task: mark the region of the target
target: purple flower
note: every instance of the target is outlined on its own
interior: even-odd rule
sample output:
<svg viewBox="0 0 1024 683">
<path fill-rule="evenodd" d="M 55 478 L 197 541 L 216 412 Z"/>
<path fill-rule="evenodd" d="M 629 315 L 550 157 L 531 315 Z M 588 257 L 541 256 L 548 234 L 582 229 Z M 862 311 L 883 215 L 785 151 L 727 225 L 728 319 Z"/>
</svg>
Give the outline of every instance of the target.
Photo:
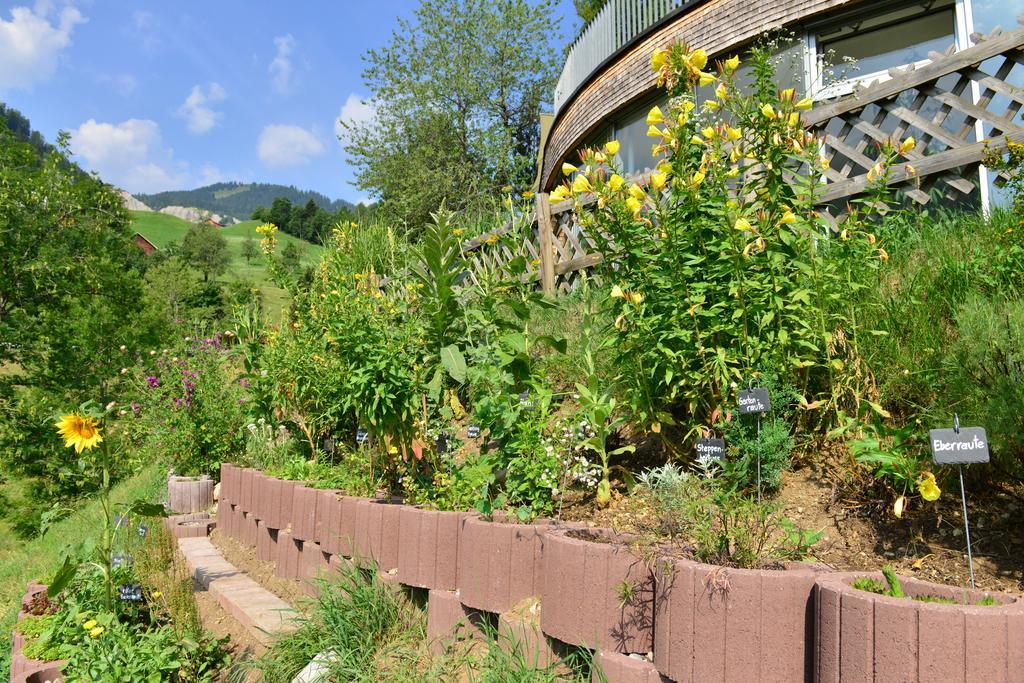
<svg viewBox="0 0 1024 683">
<path fill-rule="evenodd" d="M 132 410 L 134 414 L 138 415 L 140 413 L 141 409 L 140 404 L 136 403 L 138 402 L 133 401 L 131 404 L 131 410 Z"/>
<path fill-rule="evenodd" d="M 146 379 L 147 383 L 150 388 L 157 388 L 159 385 L 159 379 L 154 376 L 148 376 Z"/>
</svg>

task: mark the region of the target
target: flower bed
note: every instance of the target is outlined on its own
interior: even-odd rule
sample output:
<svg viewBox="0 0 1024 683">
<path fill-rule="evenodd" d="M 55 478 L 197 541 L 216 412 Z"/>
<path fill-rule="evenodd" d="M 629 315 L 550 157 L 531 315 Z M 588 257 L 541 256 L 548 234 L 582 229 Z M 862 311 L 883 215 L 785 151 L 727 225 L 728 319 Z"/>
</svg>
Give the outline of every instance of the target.
<svg viewBox="0 0 1024 683">
<path fill-rule="evenodd" d="M 10 665 L 10 683 L 41 683 L 45 681 L 54 682 L 64 680 L 61 672 L 65 661 L 43 661 L 26 658 L 22 651 L 26 641 L 16 627 L 12 635 L 12 647 Z M 46 591 L 46 585 L 30 582 L 22 599 L 18 620 L 19 624 L 28 614 L 34 599 Z"/>
<path fill-rule="evenodd" d="M 844 572 L 821 575 L 818 581 L 816 618 L 814 637 L 816 643 L 815 678 L 823 683 L 853 680 L 996 681 L 1024 681 L 1024 601 L 1021 597 L 1001 594 L 993 597 L 997 605 L 977 605 L 987 594 L 907 578 L 900 581 L 907 598 L 896 598 L 853 588 L 852 583 L 865 574 Z M 921 597 L 955 600 L 957 604 L 920 601 Z M 882 579 L 880 574 L 872 574 L 871 578 Z"/>
</svg>

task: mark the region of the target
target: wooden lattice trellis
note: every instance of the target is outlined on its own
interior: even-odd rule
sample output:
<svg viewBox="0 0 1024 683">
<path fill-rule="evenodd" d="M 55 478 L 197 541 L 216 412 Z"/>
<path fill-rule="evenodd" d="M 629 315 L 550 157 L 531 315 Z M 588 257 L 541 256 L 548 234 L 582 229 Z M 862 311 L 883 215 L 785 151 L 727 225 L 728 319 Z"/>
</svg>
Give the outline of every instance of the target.
<svg viewBox="0 0 1024 683">
<path fill-rule="evenodd" d="M 931 53 L 932 62 L 924 67 L 890 71 L 890 79 L 857 89 L 847 97 L 814 108 L 802 118 L 806 127 L 824 134 L 829 165 L 826 184 L 820 202 L 835 213 L 843 213 L 847 202 L 864 192 L 869 185 L 868 172 L 876 163 L 879 145 L 890 139 L 903 139 L 912 134 L 918 142 L 917 148 L 908 154 L 908 162 L 895 165 L 887 181 L 913 201 L 923 204 L 936 200 L 955 203 L 969 198 L 977 189 L 978 168 L 988 150 L 1003 150 L 1009 137 L 1024 142 L 1024 125 L 1018 118 L 1024 105 L 1024 90 L 1011 84 L 1024 73 L 1024 29 L 972 37 L 976 44 L 959 52 Z M 567 292 L 575 286 L 582 273 L 603 261 L 594 243 L 583 231 L 570 201 L 550 205 L 544 194 L 537 196 L 536 211 L 522 219 L 529 228 L 516 235 L 512 223 L 464 244 L 474 270 L 469 276 L 476 281 L 480 272 L 500 270 L 511 260 L 522 255 L 527 263 L 526 280 L 539 283 L 546 293 Z M 980 121 L 983 137 L 977 135 Z"/>
</svg>

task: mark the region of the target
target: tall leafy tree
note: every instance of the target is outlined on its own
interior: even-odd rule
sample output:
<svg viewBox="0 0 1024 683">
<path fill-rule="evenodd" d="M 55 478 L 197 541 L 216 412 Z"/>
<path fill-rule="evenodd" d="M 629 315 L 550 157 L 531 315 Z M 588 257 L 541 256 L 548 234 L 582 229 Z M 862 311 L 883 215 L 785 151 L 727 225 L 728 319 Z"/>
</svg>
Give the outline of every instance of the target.
<svg viewBox="0 0 1024 683">
<path fill-rule="evenodd" d="M 369 123 L 345 124 L 344 143 L 357 172 L 357 185 L 380 196 L 383 212 L 416 228 L 427 221 L 443 200 L 452 208 L 463 208 L 479 197 L 493 197 L 504 185 L 526 188 L 533 179 L 539 139 L 539 112 L 550 99 L 557 76 L 558 56 L 552 46 L 552 0 L 424 0 L 411 19 L 401 20 L 386 46 L 366 52 L 364 76 L 377 112 Z"/>
<path fill-rule="evenodd" d="M 230 261 L 230 256 L 226 240 L 220 233 L 220 229 L 214 226 L 206 224 L 196 224 L 191 227 L 182 240 L 181 247 L 181 254 L 186 263 L 203 273 L 204 281 L 208 281 L 210 276 L 217 277 L 225 272 Z"/>
</svg>

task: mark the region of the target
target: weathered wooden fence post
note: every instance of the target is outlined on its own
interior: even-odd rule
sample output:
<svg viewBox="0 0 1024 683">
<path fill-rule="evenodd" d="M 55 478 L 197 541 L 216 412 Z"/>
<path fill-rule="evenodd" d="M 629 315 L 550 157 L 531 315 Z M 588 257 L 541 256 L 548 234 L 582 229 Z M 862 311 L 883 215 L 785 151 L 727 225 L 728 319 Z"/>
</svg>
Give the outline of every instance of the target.
<svg viewBox="0 0 1024 683">
<path fill-rule="evenodd" d="M 537 193 L 536 198 L 536 217 L 538 228 L 540 251 L 540 268 L 542 292 L 546 295 L 555 295 L 555 255 L 552 219 L 548 193 Z"/>
</svg>

